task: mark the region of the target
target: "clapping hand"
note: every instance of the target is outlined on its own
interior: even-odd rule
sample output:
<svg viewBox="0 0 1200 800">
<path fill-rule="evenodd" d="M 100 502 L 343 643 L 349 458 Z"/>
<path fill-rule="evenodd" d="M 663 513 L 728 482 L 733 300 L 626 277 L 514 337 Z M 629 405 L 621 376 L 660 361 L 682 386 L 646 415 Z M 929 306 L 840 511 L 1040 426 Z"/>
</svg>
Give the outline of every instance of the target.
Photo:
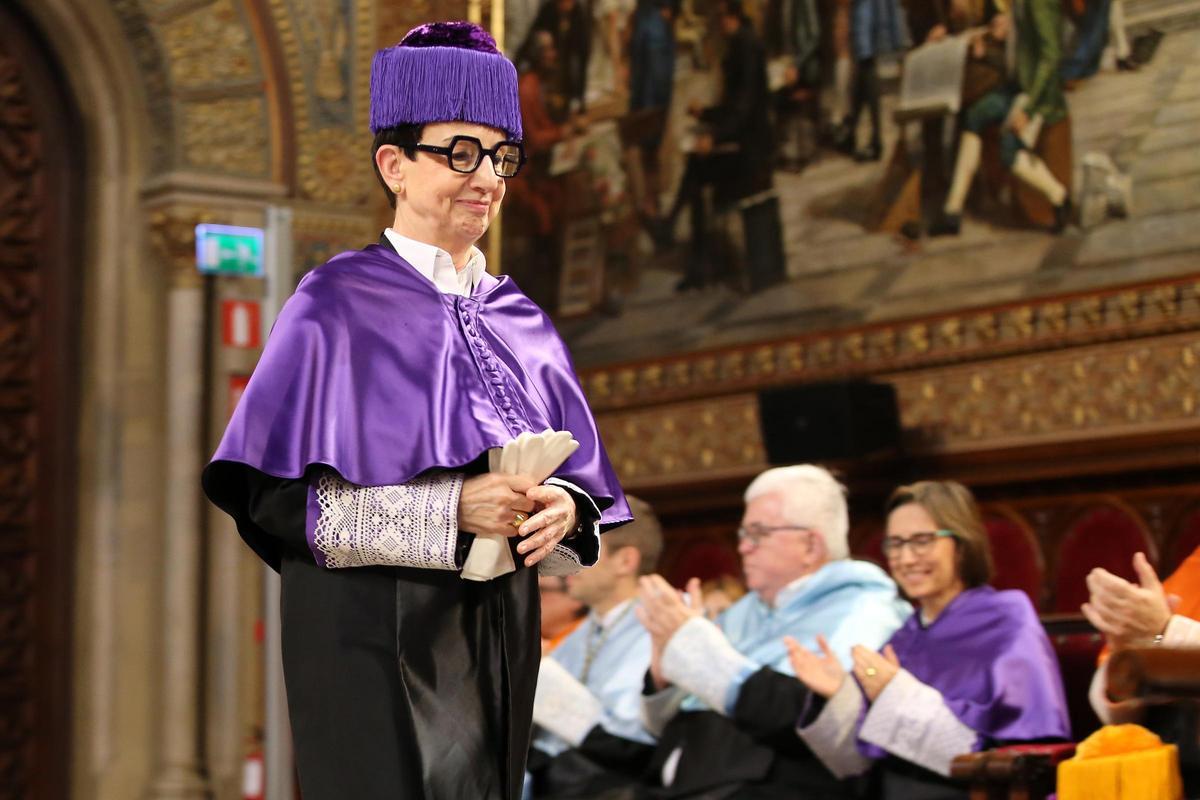
<svg viewBox="0 0 1200 800">
<path fill-rule="evenodd" d="M 823 636 L 817 635 L 817 643 L 823 654 L 819 656 L 801 645 L 793 638 L 789 636 L 784 637 L 793 669 L 797 678 L 811 690 L 821 696 L 827 698 L 832 697 L 840 688 L 846 677 L 846 672 Z"/>
<path fill-rule="evenodd" d="M 900 670 L 900 663 L 891 644 L 885 646 L 882 654 L 861 645 L 855 646 L 852 650 L 854 665 L 853 672 L 869 701 L 873 702 Z"/>
<path fill-rule="evenodd" d="M 1127 647 L 1142 641 L 1150 640 L 1163 633 L 1179 600 L 1178 596 L 1167 595 L 1158 577 L 1143 553 L 1138 552 L 1133 559 L 1133 566 L 1138 578 L 1138 584 L 1131 583 L 1101 568 L 1095 568 L 1088 575 L 1086 580 L 1090 595 L 1089 601 L 1081 606 L 1081 610 L 1090 622 L 1107 637 L 1112 647 Z"/>
<path fill-rule="evenodd" d="M 652 651 L 650 670 L 656 686 L 661 690 L 668 685 L 661 672 L 662 653 L 675 632 L 693 617 L 700 616 L 703 603 L 699 580 L 692 577 L 687 586 L 692 605 L 686 604 L 678 592 L 660 576 L 655 574 L 639 578 L 639 603 L 635 608 L 635 613 L 651 637 Z"/>
</svg>

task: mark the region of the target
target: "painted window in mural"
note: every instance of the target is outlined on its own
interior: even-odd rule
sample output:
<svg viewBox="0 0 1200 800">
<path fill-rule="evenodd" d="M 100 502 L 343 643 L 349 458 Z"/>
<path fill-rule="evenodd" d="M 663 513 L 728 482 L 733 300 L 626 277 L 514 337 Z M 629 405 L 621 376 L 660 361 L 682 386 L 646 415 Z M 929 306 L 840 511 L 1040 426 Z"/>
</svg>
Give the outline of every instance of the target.
<svg viewBox="0 0 1200 800">
<path fill-rule="evenodd" d="M 504 228 L 504 269 L 557 320 L 582 365 L 703 348 L 1137 281 L 1193 271 L 1200 241 L 1200 0 L 1164 4 L 1143 0 L 506 0 L 507 49 L 518 65 L 530 164 L 510 185 Z"/>
</svg>

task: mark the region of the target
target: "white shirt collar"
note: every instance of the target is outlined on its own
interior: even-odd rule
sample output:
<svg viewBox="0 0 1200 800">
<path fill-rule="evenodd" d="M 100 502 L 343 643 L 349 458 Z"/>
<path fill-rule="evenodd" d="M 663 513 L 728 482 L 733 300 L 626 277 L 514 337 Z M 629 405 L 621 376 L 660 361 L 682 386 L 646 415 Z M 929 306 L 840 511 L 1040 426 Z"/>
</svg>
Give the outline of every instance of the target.
<svg viewBox="0 0 1200 800">
<path fill-rule="evenodd" d="M 631 598 L 618 604 L 608 611 L 603 617 L 599 617 L 593 612 L 592 617 L 593 623 L 599 626 L 601 630 L 607 629 L 620 619 L 625 610 L 634 602 L 634 598 Z"/>
<path fill-rule="evenodd" d="M 781 589 L 776 595 L 774 604 L 771 607 L 776 609 L 784 606 L 792 600 L 795 596 L 801 592 L 805 585 L 816 573 L 815 571 L 800 577 L 791 582 Z"/>
<path fill-rule="evenodd" d="M 462 270 L 456 270 L 450 254 L 441 248 L 406 237 L 389 228 L 383 232 L 400 256 L 437 287 L 441 292 L 469 297 L 486 270 L 486 260 L 484 254 L 476 247 L 472 246 L 467 264 Z"/>
</svg>

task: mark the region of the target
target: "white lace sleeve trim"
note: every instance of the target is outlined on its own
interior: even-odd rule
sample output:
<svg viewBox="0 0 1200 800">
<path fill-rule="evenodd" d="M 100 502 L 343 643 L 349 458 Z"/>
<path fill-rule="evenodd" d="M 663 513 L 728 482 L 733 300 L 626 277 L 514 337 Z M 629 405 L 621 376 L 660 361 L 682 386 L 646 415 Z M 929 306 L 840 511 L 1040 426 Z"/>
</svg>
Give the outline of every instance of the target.
<svg viewBox="0 0 1200 800">
<path fill-rule="evenodd" d="M 458 501 L 464 475 L 457 473 L 439 473 L 398 485 L 367 487 L 355 485 L 330 472 L 318 477 L 315 488 L 318 513 L 313 536 L 313 546 L 324 555 L 325 566 L 331 568 L 383 565 L 452 570 L 456 569 L 457 521 Z"/>
<path fill-rule="evenodd" d="M 951 763 L 956 756 L 972 752 L 978 740 L 978 734 L 958 719 L 946 705 L 940 692 L 918 680 L 902 668 L 871 705 L 859 734 L 861 739 L 886 750 L 891 754 L 945 776 L 949 776 Z"/>
<path fill-rule="evenodd" d="M 533 719 L 536 724 L 565 740 L 573 747 L 579 747 L 590 731 L 599 724 L 603 716 L 603 707 L 600 701 L 559 663 L 551 658 L 542 658 L 534 700 Z"/>
<path fill-rule="evenodd" d="M 723 715 L 730 714 L 727 706 L 729 691 L 737 678 L 748 667 L 752 670 L 754 666 L 752 662 L 736 650 L 717 626 L 702 617 L 693 617 L 681 626 L 667 643 L 662 656 L 662 675 L 673 684 L 686 689 L 702 700 L 712 709 Z"/>
<path fill-rule="evenodd" d="M 572 575 L 579 572 L 583 569 L 579 554 L 570 548 L 560 543 L 556 545 L 553 551 L 538 564 L 538 576 L 554 577 Z"/>
<path fill-rule="evenodd" d="M 821 712 L 809 726 L 804 728 L 797 727 L 797 733 L 810 749 L 838 779 L 864 773 L 871 763 L 857 749 L 857 730 L 858 720 L 864 701 L 861 692 L 853 678 L 847 677 L 837 691 L 826 702 Z"/>
</svg>

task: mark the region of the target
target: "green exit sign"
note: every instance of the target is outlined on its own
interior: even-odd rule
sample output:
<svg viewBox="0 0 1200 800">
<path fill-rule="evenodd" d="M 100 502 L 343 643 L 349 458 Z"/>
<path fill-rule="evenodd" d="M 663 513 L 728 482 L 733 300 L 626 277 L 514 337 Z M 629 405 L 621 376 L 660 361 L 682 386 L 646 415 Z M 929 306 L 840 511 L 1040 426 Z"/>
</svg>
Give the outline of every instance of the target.
<svg viewBox="0 0 1200 800">
<path fill-rule="evenodd" d="M 264 274 L 263 251 L 264 232 L 257 228 L 210 224 L 198 224 L 195 231 L 197 267 L 200 272 L 206 274 L 249 276 L 260 277 Z"/>
</svg>

